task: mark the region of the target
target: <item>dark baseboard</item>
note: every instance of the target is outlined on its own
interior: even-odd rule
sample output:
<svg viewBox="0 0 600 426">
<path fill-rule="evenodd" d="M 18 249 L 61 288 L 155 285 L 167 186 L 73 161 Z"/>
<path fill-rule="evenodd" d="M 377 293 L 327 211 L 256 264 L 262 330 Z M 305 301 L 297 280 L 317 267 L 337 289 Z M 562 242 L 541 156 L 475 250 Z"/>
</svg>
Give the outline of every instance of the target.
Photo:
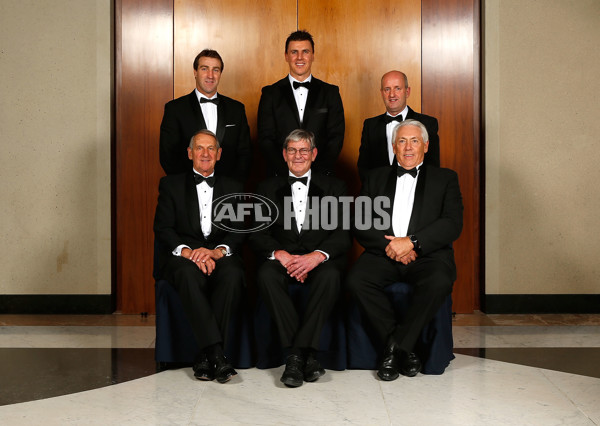
<svg viewBox="0 0 600 426">
<path fill-rule="evenodd" d="M 112 314 L 114 311 L 111 295 L 107 295 L 0 295 L 0 314 Z"/>
<path fill-rule="evenodd" d="M 573 295 L 569 294 L 553 295 L 528 295 L 513 294 L 509 295 L 485 295 L 485 302 L 482 311 L 488 314 L 533 314 L 537 313 L 541 314 L 564 313 L 581 314 L 588 313 L 600 313 L 600 294 L 583 294 Z"/>
</svg>

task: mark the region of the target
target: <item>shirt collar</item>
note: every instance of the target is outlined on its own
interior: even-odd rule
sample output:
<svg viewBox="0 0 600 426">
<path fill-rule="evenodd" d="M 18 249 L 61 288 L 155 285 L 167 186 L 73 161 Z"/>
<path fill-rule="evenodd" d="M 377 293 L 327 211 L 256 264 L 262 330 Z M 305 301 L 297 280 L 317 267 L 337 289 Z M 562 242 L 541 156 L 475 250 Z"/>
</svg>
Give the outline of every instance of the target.
<svg viewBox="0 0 600 426">
<path fill-rule="evenodd" d="M 291 74 L 288 74 L 288 78 L 291 86 L 292 85 L 293 87 L 293 82 L 300 82 L 298 83 L 310 82 L 312 79 L 312 74 L 310 74 L 308 78 L 303 81 L 300 81 L 291 76 Z"/>
<path fill-rule="evenodd" d="M 199 92 L 197 88 L 194 89 L 197 98 L 199 103 L 200 101 L 200 99 L 203 98 L 210 99 L 214 99 L 218 97 L 218 93 L 214 93 L 216 94 L 211 98 L 209 98 L 203 94 Z"/>
<path fill-rule="evenodd" d="M 386 116 L 387 115 L 391 117 L 397 117 L 401 116 L 403 121 L 405 120 L 408 112 L 408 106 L 404 106 L 406 107 L 398 114 L 399 115 L 393 116 L 388 112 L 386 112 Z"/>
</svg>

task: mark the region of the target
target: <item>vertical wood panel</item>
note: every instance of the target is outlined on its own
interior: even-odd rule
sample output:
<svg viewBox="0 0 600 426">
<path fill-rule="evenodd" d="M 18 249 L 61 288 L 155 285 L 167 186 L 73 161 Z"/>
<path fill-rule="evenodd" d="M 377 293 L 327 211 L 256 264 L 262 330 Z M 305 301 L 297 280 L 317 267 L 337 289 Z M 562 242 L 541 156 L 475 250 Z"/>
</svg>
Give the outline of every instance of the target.
<svg viewBox="0 0 600 426">
<path fill-rule="evenodd" d="M 422 78 L 423 85 L 422 104 L 424 113 L 438 117 L 440 127 L 441 165 L 458 171 L 464 206 L 464 227 L 460 238 L 454 245 L 458 274 L 453 293 L 455 312 L 470 313 L 479 307 L 480 217 L 480 112 L 479 19 L 479 0 L 422 0 L 423 37 Z"/>
<path fill-rule="evenodd" d="M 339 86 L 345 110 L 346 128 L 344 143 L 336 173 L 344 178 L 356 194 L 361 187 L 356 165 L 364 119 L 384 113 L 385 109 L 379 90 L 381 77 L 386 71 L 399 70 L 407 74 L 412 93 L 407 103 L 417 111 L 421 111 L 421 0 L 332 0 L 325 2 L 318 0 L 299 0 L 298 11 L 298 27 L 310 31 L 315 40 L 315 60 L 313 64 L 313 74 L 318 78 Z"/>
<path fill-rule="evenodd" d="M 226 1 L 212 0 L 197 1 L 175 0 L 174 62 L 175 66 L 174 78 L 175 98 L 188 93 L 195 87 L 192 63 L 196 55 L 205 48 L 216 49 L 223 58 L 224 68 L 218 91 L 241 102 L 245 105 L 256 157 L 258 150 L 256 143 L 257 111 L 262 87 L 280 79 L 287 74 L 288 68 L 284 58 L 284 49 L 285 39 L 296 27 L 296 0 L 230 0 Z"/>
<path fill-rule="evenodd" d="M 172 48 L 173 42 L 172 33 L 173 11 L 172 0 L 117 0 L 116 9 L 116 132 L 115 196 L 116 210 L 114 226 L 117 247 L 116 251 L 117 309 L 124 313 L 154 312 L 154 288 L 152 276 L 153 242 L 152 222 L 157 199 L 159 178 L 162 174 L 158 161 L 159 143 L 159 128 L 165 102 L 173 97 Z"/>
</svg>

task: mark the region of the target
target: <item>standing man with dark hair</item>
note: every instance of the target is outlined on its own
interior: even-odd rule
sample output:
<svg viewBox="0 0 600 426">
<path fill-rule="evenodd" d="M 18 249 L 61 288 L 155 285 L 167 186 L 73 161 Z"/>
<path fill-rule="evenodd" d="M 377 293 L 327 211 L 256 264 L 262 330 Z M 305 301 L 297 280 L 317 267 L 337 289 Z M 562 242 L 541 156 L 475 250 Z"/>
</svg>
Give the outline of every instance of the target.
<svg viewBox="0 0 600 426">
<path fill-rule="evenodd" d="M 196 56 L 193 65 L 196 88 L 189 94 L 166 103 L 160 131 L 160 164 L 167 175 L 188 172 L 192 165 L 186 151 L 190 138 L 200 129 L 207 129 L 215 134 L 223 151 L 220 161 L 216 164 L 216 172 L 221 176 L 229 176 L 243 182 L 249 174 L 252 157 L 249 128 L 243 104 L 217 92 L 224 66 L 221 56 L 214 50 L 205 49 Z"/>
<path fill-rule="evenodd" d="M 347 286 L 350 293 L 370 323 L 381 348 L 382 360 L 377 374 L 381 380 L 388 381 L 396 380 L 400 374 L 411 377 L 419 373 L 421 369 L 421 362 L 413 350 L 421 330 L 432 319 L 452 290 L 457 275 L 452 244 L 460 235 L 463 223 L 463 204 L 457 174 L 451 170 L 424 164 L 424 158 L 428 148 L 428 137 L 426 128 L 422 123 L 410 119 L 397 125 L 393 131 L 394 167 L 381 167 L 368 174 L 361 190 L 361 195 L 372 199 L 389 200 L 388 206 L 380 211 L 373 208 L 376 203 L 371 203 L 361 217 L 371 218 L 371 227 L 355 229 L 355 238 L 365 249 L 348 274 Z M 385 291 L 385 287 L 399 281 L 407 283 L 414 288 L 410 304 L 399 320 Z M 386 229 L 376 229 L 377 216 L 388 217 Z"/>
<path fill-rule="evenodd" d="M 282 347 L 287 350 L 286 366 L 280 381 L 289 387 L 299 387 L 304 381 L 313 382 L 326 373 L 314 355 L 319 349 L 319 341 L 322 327 L 339 297 L 342 273 L 347 261 L 347 252 L 351 244 L 350 233 L 341 227 L 342 207 L 325 212 L 322 201 L 328 199 L 340 201 L 340 197 L 346 194 L 346 186 L 341 180 L 314 172 L 311 167 L 317 156 L 313 133 L 300 129 L 291 132 L 283 144 L 283 156 L 288 174 L 269 178 L 258 186 L 257 192 L 274 203 L 280 213 L 275 222 L 269 227 L 251 235 L 250 242 L 262 263 L 258 269 L 257 284 L 261 295 L 277 327 Z M 303 315 L 297 311 L 288 292 L 288 286 L 293 283 L 310 287 L 307 305 Z"/>
<path fill-rule="evenodd" d="M 193 366 L 194 376 L 200 380 L 216 380 L 223 384 L 237 374 L 223 353 L 227 350 L 228 335 L 232 315 L 239 309 L 244 295 L 245 281 L 243 264 L 240 254 L 244 233 L 229 230 L 244 226 L 233 222 L 230 218 L 219 219 L 219 212 L 215 210 L 215 200 L 227 195 L 242 192 L 242 184 L 231 178 L 219 175 L 215 170 L 215 165 L 223 154 L 214 134 L 205 128 L 192 137 L 187 150 L 193 165 L 186 173 L 165 176 L 160 181 L 158 202 L 154 224 L 155 235 L 161 245 L 159 272 L 176 290 L 180 297 L 185 315 L 189 321 L 198 346 L 201 350 Z M 233 201 L 230 207 L 234 209 Z"/>
<path fill-rule="evenodd" d="M 429 148 L 424 158 L 424 163 L 440 167 L 440 147 L 438 134 L 438 122 L 436 118 L 415 112 L 407 104 L 411 89 L 406 75 L 399 71 L 389 71 L 382 76 L 380 92 L 386 109 L 386 113 L 368 119 L 364 122 L 358 161 L 358 169 L 361 181 L 364 182 L 367 172 L 378 167 L 394 165 L 395 159 L 392 144 L 392 130 L 398 123 L 408 119 L 418 120 L 426 127 L 429 137 Z"/>
<path fill-rule="evenodd" d="M 338 87 L 324 82 L 312 76 L 311 69 L 314 58 L 314 42 L 311 34 L 306 31 L 295 31 L 288 36 L 285 46 L 285 59 L 289 66 L 289 75 L 276 83 L 263 88 L 258 110 L 258 137 L 261 150 L 264 157 L 268 175 L 287 176 L 288 171 L 285 163 L 281 157 L 281 148 L 286 137 L 295 129 L 304 129 L 313 133 L 319 154 L 313 165 L 313 170 L 332 175 L 343 144 L 345 125 L 343 106 Z"/>
</svg>

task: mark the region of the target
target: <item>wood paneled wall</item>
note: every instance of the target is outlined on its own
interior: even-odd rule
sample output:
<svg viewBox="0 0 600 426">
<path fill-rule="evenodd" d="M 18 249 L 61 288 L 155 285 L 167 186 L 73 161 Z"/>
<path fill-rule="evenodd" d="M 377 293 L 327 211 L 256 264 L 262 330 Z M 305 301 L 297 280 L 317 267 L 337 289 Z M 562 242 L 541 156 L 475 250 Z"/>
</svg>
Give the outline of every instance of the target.
<svg viewBox="0 0 600 426">
<path fill-rule="evenodd" d="M 473 1 L 413 0 L 334 0 L 323 2 L 318 0 L 216 1 L 117 0 L 117 67 L 116 213 L 115 217 L 118 308 L 123 312 L 154 312 L 153 291 L 151 272 L 153 235 L 151 231 L 159 178 L 162 174 L 158 160 L 159 127 L 165 101 L 191 92 L 194 86 L 192 60 L 205 47 L 217 49 L 226 63 L 218 91 L 245 103 L 253 141 L 256 147 L 256 116 L 261 87 L 282 78 L 288 71 L 284 58 L 284 41 L 288 34 L 297 28 L 310 30 L 316 40 L 313 75 L 339 86 L 345 107 L 346 135 L 337 173 L 358 193 L 359 185 L 356 164 L 363 120 L 385 111 L 379 92 L 381 74 L 397 68 L 407 73 L 412 90 L 408 104 L 414 109 L 437 117 L 440 121 L 442 165 L 458 169 L 466 202 L 465 229 L 457 245 L 459 280 L 455 289 L 455 311 L 470 312 L 477 306 L 479 248 L 478 229 L 478 206 L 465 194 L 478 194 L 478 138 L 474 138 L 474 116 L 479 113 L 472 96 L 475 88 L 472 41 L 473 37 Z M 465 135 L 470 135 L 469 149 L 464 149 Z M 446 38 L 455 33 L 455 43 Z M 464 36 L 470 29 L 472 38 Z"/>
</svg>

